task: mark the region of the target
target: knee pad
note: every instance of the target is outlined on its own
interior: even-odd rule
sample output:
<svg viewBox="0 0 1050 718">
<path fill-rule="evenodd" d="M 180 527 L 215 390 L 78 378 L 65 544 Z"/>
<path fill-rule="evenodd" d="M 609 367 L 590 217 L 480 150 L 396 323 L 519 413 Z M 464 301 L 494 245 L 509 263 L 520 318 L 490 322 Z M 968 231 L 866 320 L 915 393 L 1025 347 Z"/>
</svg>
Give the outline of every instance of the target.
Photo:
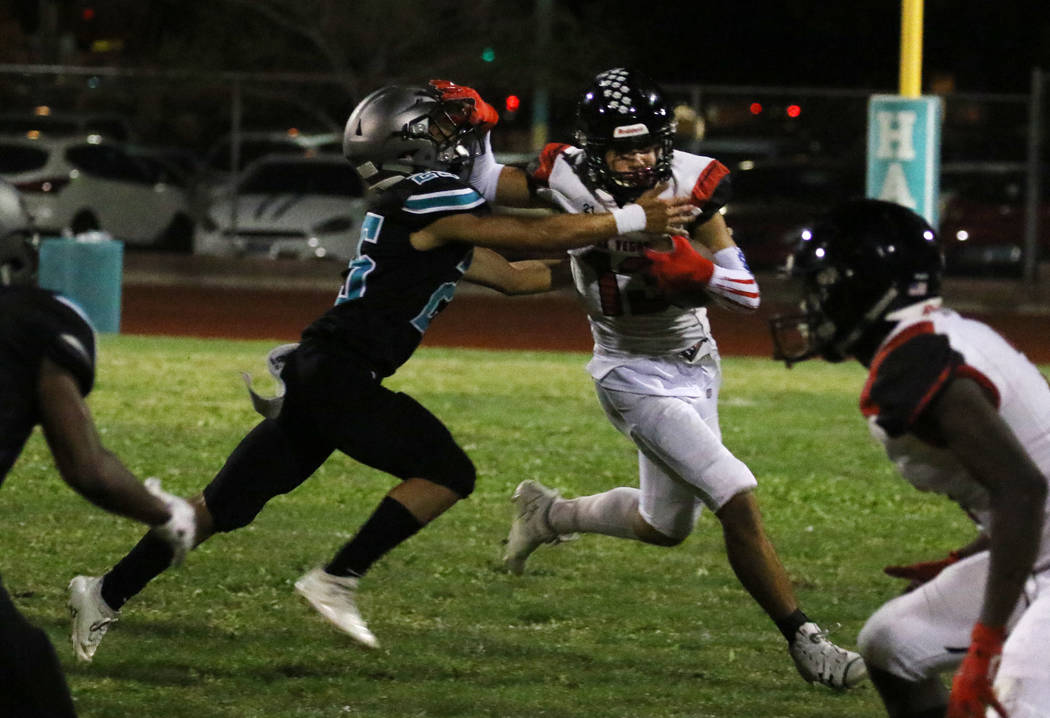
<svg viewBox="0 0 1050 718">
<path fill-rule="evenodd" d="M 476 480 L 476 468 L 468 456 L 457 445 L 452 444 L 439 456 L 435 456 L 430 468 L 421 477 L 445 487 L 456 493 L 461 498 L 466 498 L 474 491 Z"/>
</svg>

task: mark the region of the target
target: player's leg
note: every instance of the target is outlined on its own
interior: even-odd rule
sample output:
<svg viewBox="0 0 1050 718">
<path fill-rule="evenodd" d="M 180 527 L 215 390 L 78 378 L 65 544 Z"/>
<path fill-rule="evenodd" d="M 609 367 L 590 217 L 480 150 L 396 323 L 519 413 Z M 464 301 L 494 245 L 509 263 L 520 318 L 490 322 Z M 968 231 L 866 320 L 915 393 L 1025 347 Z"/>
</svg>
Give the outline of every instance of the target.
<svg viewBox="0 0 1050 718">
<path fill-rule="evenodd" d="M 198 545 L 216 532 L 229 532 L 249 524 L 271 498 L 292 490 L 312 474 L 332 451 L 312 430 L 306 418 L 290 411 L 276 420 L 268 419 L 261 422 L 239 443 L 217 475 L 201 494 L 191 500 L 197 511 L 198 527 L 196 541 Z M 72 641 L 78 659 L 90 661 L 110 626 L 117 621 L 122 606 L 171 565 L 174 553 L 169 545 L 148 532 L 130 552 L 101 577 L 77 576 L 71 581 L 69 606 L 72 618 Z"/>
<path fill-rule="evenodd" d="M 983 596 L 975 587 L 983 586 L 986 581 L 989 553 L 983 552 L 948 567 L 931 581 L 886 603 L 868 619 L 858 638 L 858 644 L 868 666 L 872 682 L 878 691 L 890 718 L 918 718 L 928 716 L 943 716 L 947 706 L 948 694 L 941 681 L 940 673 L 956 669 L 970 644 L 970 632 L 979 615 Z"/>
<path fill-rule="evenodd" d="M 859 684 L 867 675 L 864 662 L 858 653 L 844 649 L 829 640 L 824 632 L 800 608 L 792 585 L 774 548 L 766 533 L 754 494 L 749 490 L 736 495 L 715 513 L 722 523 L 725 546 L 730 565 L 741 584 L 773 621 L 788 643 L 789 652 L 800 674 L 809 682 L 817 682 L 836 689 L 849 688 Z"/>
<path fill-rule="evenodd" d="M 861 657 L 828 641 L 823 631 L 800 610 L 791 583 L 765 531 L 753 490 L 758 485 L 750 469 L 722 444 L 717 409 L 720 370 L 714 357 L 693 368 L 697 373 L 696 385 L 701 391 L 690 391 L 688 397 L 651 396 L 604 390 L 603 399 L 622 420 L 624 426 L 646 457 L 679 485 L 688 486 L 716 515 L 721 522 L 729 564 L 744 588 L 775 623 L 784 636 L 795 664 L 804 678 L 838 688 L 856 685 L 865 675 Z M 684 516 L 662 496 L 649 507 L 643 495 L 641 513 L 650 525 L 670 537 L 684 528 L 660 521 L 660 516 Z"/>
<path fill-rule="evenodd" d="M 522 575 L 528 557 L 543 543 L 557 543 L 570 534 L 591 533 L 641 541 L 660 546 L 676 546 L 688 536 L 696 522 L 701 507 L 696 491 L 673 476 L 657 461 L 652 460 L 640 449 L 639 454 L 640 488 L 619 487 L 597 494 L 567 499 L 535 480 L 525 480 L 518 485 L 512 497 L 515 510 L 504 553 L 504 564 L 513 574 Z M 636 418 L 647 413 L 634 411 L 635 405 L 654 401 L 643 394 L 611 391 L 598 384 L 596 388 L 601 405 L 611 423 L 628 438 L 636 439 L 638 428 L 625 417 L 628 413 Z M 681 402 L 675 398 L 659 397 L 656 401 Z M 683 442 L 691 438 L 685 433 Z"/>
<path fill-rule="evenodd" d="M 739 581 L 758 604 L 776 622 L 785 619 L 799 609 L 792 584 L 765 530 L 755 495 L 752 491 L 744 491 L 734 496 L 715 513 L 721 522 L 728 561 Z"/>
<path fill-rule="evenodd" d="M 0 582 L 0 715 L 27 718 L 61 718 L 76 717 L 71 696 L 55 651 L 44 631 L 30 624 L 15 607 L 4 587 Z"/>
<path fill-rule="evenodd" d="M 365 645 L 375 646 L 377 641 L 360 616 L 354 600 L 358 582 L 381 557 L 410 538 L 427 524 L 474 490 L 475 468 L 441 421 L 408 395 L 389 391 L 374 381 L 362 381 L 347 392 L 353 397 L 354 412 L 331 416 L 326 430 L 339 449 L 355 460 L 403 479 L 382 500 L 351 540 L 346 543 L 324 567 L 312 570 L 297 582 L 296 587 L 325 618 Z"/>
<path fill-rule="evenodd" d="M 571 499 L 557 498 L 551 503 L 547 513 L 547 522 L 553 534 L 592 533 L 637 540 L 656 545 L 670 547 L 679 545 L 691 532 L 702 506 L 691 487 L 683 484 L 670 475 L 658 464 L 639 451 L 640 488 L 620 487 L 598 494 Z"/>
</svg>

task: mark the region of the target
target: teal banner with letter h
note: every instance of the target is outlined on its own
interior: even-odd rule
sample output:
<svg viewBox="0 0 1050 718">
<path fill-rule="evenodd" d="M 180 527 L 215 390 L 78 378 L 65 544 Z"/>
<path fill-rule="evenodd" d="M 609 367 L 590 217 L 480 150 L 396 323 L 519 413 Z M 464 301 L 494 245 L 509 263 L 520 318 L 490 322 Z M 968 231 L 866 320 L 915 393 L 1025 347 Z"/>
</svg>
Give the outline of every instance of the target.
<svg viewBox="0 0 1050 718">
<path fill-rule="evenodd" d="M 942 100 L 937 97 L 908 98 L 895 95 L 873 95 L 869 100 L 868 119 L 866 197 L 890 201 L 908 207 L 925 218 L 935 229 L 938 225 L 938 206 L 942 114 Z"/>
</svg>

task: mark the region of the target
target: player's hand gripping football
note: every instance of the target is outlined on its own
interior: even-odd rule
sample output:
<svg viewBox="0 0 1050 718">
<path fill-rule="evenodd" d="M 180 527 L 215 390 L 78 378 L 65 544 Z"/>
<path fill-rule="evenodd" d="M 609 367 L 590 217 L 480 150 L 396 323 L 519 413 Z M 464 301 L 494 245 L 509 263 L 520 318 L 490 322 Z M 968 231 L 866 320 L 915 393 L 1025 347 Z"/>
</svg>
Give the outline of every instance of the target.
<svg viewBox="0 0 1050 718">
<path fill-rule="evenodd" d="M 642 207 L 646 216 L 646 224 L 645 231 L 650 233 L 674 235 L 683 233 L 695 217 L 696 209 L 689 197 L 674 197 L 666 199 L 659 198 L 659 194 L 666 189 L 667 183 L 661 183 L 641 195 L 634 203 Z"/>
<path fill-rule="evenodd" d="M 441 93 L 441 101 L 459 101 L 466 102 L 470 108 L 468 118 L 469 122 L 483 131 L 487 131 L 493 128 L 499 121 L 498 112 L 488 103 L 483 100 L 477 91 L 469 87 L 455 84 L 447 80 L 433 79 L 428 83 Z"/>
<path fill-rule="evenodd" d="M 970 648 L 955 676 L 953 681 L 946 718 L 985 718 L 987 708 L 992 708 L 1003 718 L 1008 718 L 1007 713 L 995 696 L 992 686 L 1002 649 L 1005 633 L 1003 628 L 990 628 L 978 622 L 973 630 Z"/>
<path fill-rule="evenodd" d="M 645 249 L 645 255 L 650 261 L 649 274 L 655 278 L 660 289 L 667 292 L 680 291 L 692 287 L 708 285 L 714 272 L 714 263 L 696 251 L 687 237 L 675 234 L 672 238 L 673 247 L 670 252 L 663 252 L 650 249 Z"/>
<path fill-rule="evenodd" d="M 954 551 L 944 558 L 936 561 L 921 562 L 909 565 L 893 565 L 884 567 L 883 572 L 891 577 L 904 579 L 910 581 L 903 592 L 908 593 L 936 577 L 943 569 L 959 560 L 959 555 Z"/>
<path fill-rule="evenodd" d="M 196 534 L 196 514 L 192 506 L 183 499 L 163 491 L 160 487 L 160 480 L 156 478 L 149 478 L 144 481 L 145 488 L 153 495 L 162 501 L 168 509 L 170 516 L 167 522 L 153 527 L 152 531 L 171 546 L 174 552 L 173 565 L 180 565 L 188 552 L 193 548 Z"/>
</svg>

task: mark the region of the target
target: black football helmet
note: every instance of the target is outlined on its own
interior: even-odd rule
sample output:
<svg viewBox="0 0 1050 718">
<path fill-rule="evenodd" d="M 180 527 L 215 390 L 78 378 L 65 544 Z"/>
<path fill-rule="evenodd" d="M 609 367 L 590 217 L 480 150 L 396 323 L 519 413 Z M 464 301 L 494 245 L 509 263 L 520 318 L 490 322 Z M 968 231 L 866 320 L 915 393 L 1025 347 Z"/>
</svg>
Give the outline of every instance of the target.
<svg viewBox="0 0 1050 718">
<path fill-rule="evenodd" d="M 829 361 L 838 362 L 852 356 L 866 364 L 893 325 L 885 316 L 896 309 L 939 296 L 943 259 L 935 232 L 921 216 L 897 204 L 871 199 L 859 199 L 840 204 L 803 236 L 787 265 L 791 275 L 802 283 L 802 313 L 772 318 L 770 322 L 774 346 L 774 359 L 784 360 L 788 365 L 818 355 Z"/>
<path fill-rule="evenodd" d="M 467 178 L 474 159 L 484 150 L 477 128 L 469 123 L 470 106 L 463 100 L 443 101 L 435 88 L 391 85 L 380 88 L 367 96 L 353 110 L 345 126 L 343 144 L 344 154 L 370 189 L 383 189 L 411 173 L 431 169 L 446 171 Z"/>
<path fill-rule="evenodd" d="M 675 126 L 674 113 L 667 105 L 659 87 L 642 74 L 632 69 L 614 68 L 598 74 L 578 103 L 575 141 L 584 151 L 589 182 L 618 196 L 636 194 L 670 178 Z M 657 157 L 655 166 L 632 172 L 614 173 L 606 166 L 605 155 L 609 149 L 627 150 L 657 145 Z"/>
<path fill-rule="evenodd" d="M 15 187 L 0 179 L 0 286 L 36 284 L 38 261 L 38 237 L 23 199 Z"/>
</svg>

